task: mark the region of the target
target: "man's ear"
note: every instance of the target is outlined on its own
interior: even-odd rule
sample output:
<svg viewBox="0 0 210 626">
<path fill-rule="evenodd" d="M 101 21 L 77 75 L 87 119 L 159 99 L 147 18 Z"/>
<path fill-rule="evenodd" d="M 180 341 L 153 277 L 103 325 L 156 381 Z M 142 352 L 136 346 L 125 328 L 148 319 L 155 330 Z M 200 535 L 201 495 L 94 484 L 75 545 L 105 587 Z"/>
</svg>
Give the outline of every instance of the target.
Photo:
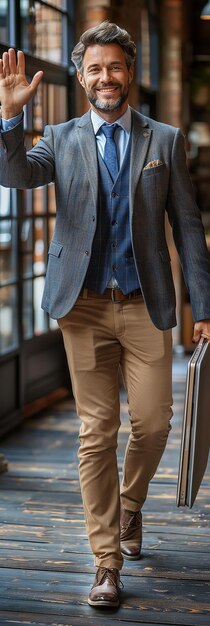
<svg viewBox="0 0 210 626">
<path fill-rule="evenodd" d="M 79 82 L 84 89 L 84 78 L 82 74 L 78 71 L 77 72 L 77 77 Z"/>
</svg>

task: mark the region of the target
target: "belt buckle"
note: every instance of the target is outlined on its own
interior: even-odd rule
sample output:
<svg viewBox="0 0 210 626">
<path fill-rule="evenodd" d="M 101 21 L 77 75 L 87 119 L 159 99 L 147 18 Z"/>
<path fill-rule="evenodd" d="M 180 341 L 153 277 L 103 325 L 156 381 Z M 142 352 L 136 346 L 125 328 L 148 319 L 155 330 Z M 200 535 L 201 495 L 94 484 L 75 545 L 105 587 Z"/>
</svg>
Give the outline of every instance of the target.
<svg viewBox="0 0 210 626">
<path fill-rule="evenodd" d="M 114 303 L 118 303 L 121 301 L 116 299 L 115 300 L 114 292 L 116 292 L 116 289 L 115 288 L 111 288 L 111 301 Z"/>
</svg>

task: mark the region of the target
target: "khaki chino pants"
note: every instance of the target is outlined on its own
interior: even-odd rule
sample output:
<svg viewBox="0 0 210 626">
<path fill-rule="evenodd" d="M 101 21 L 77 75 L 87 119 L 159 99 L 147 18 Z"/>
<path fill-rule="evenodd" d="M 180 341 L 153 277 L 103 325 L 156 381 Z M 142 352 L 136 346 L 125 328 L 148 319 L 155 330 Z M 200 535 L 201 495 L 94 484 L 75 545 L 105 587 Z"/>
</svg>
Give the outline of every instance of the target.
<svg viewBox="0 0 210 626">
<path fill-rule="evenodd" d="M 140 297 L 118 303 L 98 298 L 93 299 L 79 298 L 71 311 L 58 322 L 62 332 L 69 366 L 77 413 L 81 418 L 79 458 L 79 473 L 88 535 L 96 566 L 120 569 L 123 561 L 120 550 L 119 528 L 120 508 L 120 497 L 125 508 L 131 511 L 139 511 L 146 498 L 149 482 L 155 473 L 165 447 L 170 427 L 170 420 L 172 416 L 172 330 L 160 331 L 154 326 L 149 317 L 143 299 Z M 125 454 L 122 482 L 119 486 L 116 450 L 118 431 L 120 424 L 119 380 L 119 369 L 121 369 L 128 396 L 128 405 L 131 430 Z"/>
</svg>

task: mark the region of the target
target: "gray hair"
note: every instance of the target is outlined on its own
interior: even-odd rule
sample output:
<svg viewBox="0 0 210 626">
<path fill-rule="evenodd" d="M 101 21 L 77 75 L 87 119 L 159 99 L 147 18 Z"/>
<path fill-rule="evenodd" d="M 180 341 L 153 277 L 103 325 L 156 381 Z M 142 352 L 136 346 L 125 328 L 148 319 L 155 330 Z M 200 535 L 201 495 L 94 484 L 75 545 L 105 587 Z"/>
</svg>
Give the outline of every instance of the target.
<svg viewBox="0 0 210 626">
<path fill-rule="evenodd" d="M 128 69 L 134 64 L 136 53 L 136 44 L 132 41 L 128 32 L 115 24 L 106 20 L 98 25 L 85 31 L 81 36 L 72 53 L 71 58 L 77 70 L 82 74 L 83 72 L 83 60 L 86 49 L 94 44 L 103 45 L 114 43 L 119 45 L 123 50 L 125 54 L 125 58 Z"/>
</svg>

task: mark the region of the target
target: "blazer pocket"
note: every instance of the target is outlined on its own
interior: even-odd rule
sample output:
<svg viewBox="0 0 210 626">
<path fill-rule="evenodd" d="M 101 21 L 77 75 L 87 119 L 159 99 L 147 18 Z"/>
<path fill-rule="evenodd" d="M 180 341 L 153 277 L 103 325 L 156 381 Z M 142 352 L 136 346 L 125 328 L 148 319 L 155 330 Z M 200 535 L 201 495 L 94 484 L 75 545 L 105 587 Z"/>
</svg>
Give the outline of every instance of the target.
<svg viewBox="0 0 210 626">
<path fill-rule="evenodd" d="M 167 248 L 161 250 L 160 249 L 159 254 L 163 262 L 167 263 L 171 263 L 171 258 L 169 252 Z"/>
<path fill-rule="evenodd" d="M 53 241 L 51 241 L 48 252 L 48 254 L 56 257 L 60 257 L 63 247 L 63 245 L 57 242 Z"/>
<path fill-rule="evenodd" d="M 163 168 L 165 168 L 165 164 L 163 162 L 162 164 L 152 167 L 148 168 L 142 170 L 142 178 L 150 177 L 153 176 L 161 174 L 163 172 Z"/>
</svg>

